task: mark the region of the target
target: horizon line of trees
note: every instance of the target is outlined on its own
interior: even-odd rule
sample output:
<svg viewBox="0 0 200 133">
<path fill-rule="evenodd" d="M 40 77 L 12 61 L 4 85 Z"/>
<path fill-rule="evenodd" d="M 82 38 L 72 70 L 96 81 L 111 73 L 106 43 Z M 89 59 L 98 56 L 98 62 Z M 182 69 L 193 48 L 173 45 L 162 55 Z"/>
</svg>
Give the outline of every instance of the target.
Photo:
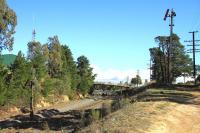
<svg viewBox="0 0 200 133">
<path fill-rule="evenodd" d="M 137 87 L 142 84 L 142 80 L 140 76 L 137 74 L 136 76 L 132 78 L 130 83 L 135 86 Z"/>
</svg>

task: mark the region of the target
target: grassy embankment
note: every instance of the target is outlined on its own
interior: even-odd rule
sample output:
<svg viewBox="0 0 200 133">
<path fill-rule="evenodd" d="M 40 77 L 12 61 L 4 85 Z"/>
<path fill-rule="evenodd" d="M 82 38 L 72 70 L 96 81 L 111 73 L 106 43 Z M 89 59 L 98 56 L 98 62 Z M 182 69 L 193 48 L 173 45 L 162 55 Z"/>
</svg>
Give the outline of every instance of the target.
<svg viewBox="0 0 200 133">
<path fill-rule="evenodd" d="M 109 115 L 102 119 L 95 122 L 86 128 L 79 132 L 96 132 L 100 131 L 107 132 L 123 133 L 140 132 L 156 132 L 173 131 L 173 125 L 168 124 L 170 120 L 170 123 L 181 121 L 186 114 L 188 117 L 185 121 L 190 121 L 190 118 L 195 116 L 190 116 L 188 115 L 192 113 L 185 110 L 189 107 L 191 110 L 197 110 L 192 105 L 198 105 L 200 97 L 200 93 L 197 88 L 196 91 L 190 91 L 190 88 L 184 89 L 185 91 L 181 88 L 158 88 L 154 89 L 150 88 L 136 96 L 132 97 L 133 103 L 129 103 L 123 108 Z M 181 132 L 184 132 L 188 128 L 184 128 L 186 129 Z M 172 115 L 174 117 L 168 117 Z M 188 124 L 189 128 L 191 124 Z M 181 128 L 184 125 L 180 125 Z M 176 128 L 180 130 L 178 126 Z M 197 128 L 193 130 L 198 130 Z M 176 121 L 173 119 L 177 119 Z M 165 122 L 168 121 L 168 123 Z"/>
</svg>

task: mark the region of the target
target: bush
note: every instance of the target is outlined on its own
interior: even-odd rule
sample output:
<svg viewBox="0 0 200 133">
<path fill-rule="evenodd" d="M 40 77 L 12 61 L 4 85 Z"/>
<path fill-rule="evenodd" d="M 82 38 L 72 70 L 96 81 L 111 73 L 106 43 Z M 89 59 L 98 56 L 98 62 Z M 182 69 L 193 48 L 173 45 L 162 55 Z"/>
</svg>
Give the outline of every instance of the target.
<svg viewBox="0 0 200 133">
<path fill-rule="evenodd" d="M 94 120 L 99 120 L 101 116 L 100 111 L 101 110 L 96 109 L 98 110 L 93 109 L 91 113 L 93 121 Z"/>
<path fill-rule="evenodd" d="M 111 107 L 110 104 L 103 103 L 102 108 L 102 117 L 104 117 L 111 113 L 112 109 L 111 111 Z"/>
<path fill-rule="evenodd" d="M 73 99 L 74 97 L 74 92 L 70 87 L 70 85 L 67 80 L 55 79 L 56 78 L 52 79 L 47 79 L 44 83 L 42 91 L 42 95 L 45 97 L 49 97 L 48 96 L 53 94 L 56 95 L 65 95 L 69 96 L 69 99 Z"/>
<path fill-rule="evenodd" d="M 44 82 L 43 89 L 41 91 L 43 97 L 47 97 L 48 96 L 52 93 L 53 93 L 53 83 L 52 79 L 48 79 Z"/>
<path fill-rule="evenodd" d="M 5 104 L 7 100 L 6 93 L 7 93 L 7 89 L 1 85 L 0 86 L 0 106 L 6 105 Z"/>
<path fill-rule="evenodd" d="M 16 89 L 15 90 L 15 96 L 17 96 L 13 99 L 12 99 L 11 103 L 17 105 L 15 106 L 28 107 L 30 106 L 30 102 L 31 90 L 27 88 L 28 89 L 18 89 L 20 90 Z M 36 99 L 35 97 L 34 99 Z"/>
<path fill-rule="evenodd" d="M 6 95 L 7 91 L 7 88 L 5 84 L 5 79 L 7 75 L 7 69 L 6 71 L 5 67 L 3 67 L 0 63 L 0 106 L 4 105 L 6 103 L 7 99 Z"/>
</svg>

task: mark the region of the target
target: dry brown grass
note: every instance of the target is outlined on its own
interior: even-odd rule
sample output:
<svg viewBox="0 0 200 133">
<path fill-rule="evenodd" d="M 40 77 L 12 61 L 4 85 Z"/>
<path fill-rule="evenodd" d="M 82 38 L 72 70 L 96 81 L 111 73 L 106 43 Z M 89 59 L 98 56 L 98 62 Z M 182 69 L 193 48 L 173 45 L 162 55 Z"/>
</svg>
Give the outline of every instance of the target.
<svg viewBox="0 0 200 133">
<path fill-rule="evenodd" d="M 162 133 L 169 133 L 173 132 L 180 133 L 186 133 L 190 132 L 195 133 L 199 133 L 200 129 L 200 116 L 197 114 L 200 114 L 200 107 L 198 103 L 200 103 L 200 92 L 177 91 L 175 90 L 151 89 L 146 91 L 143 95 L 145 95 L 140 101 L 129 105 L 111 114 L 105 118 L 101 121 L 93 123 L 88 127 L 79 132 L 84 133 L 95 133 L 97 130 L 103 133 Z"/>
<path fill-rule="evenodd" d="M 104 113 L 109 115 L 104 117 L 103 119 L 99 120 L 100 112 L 96 111 L 92 112 L 94 122 L 90 125 L 78 132 L 83 133 L 150 133 L 169 133 L 173 132 L 182 133 L 186 133 L 190 132 L 195 133 L 199 133 L 200 129 L 200 115 L 199 117 L 200 111 L 200 92 L 192 92 L 171 90 L 155 89 L 151 89 L 141 94 L 138 101 L 134 103 L 124 104 L 123 108 L 113 113 L 109 114 L 111 111 L 106 108 L 110 108 L 108 105 L 104 105 L 105 111 Z M 36 131 L 35 129 L 28 129 L 25 131 L 29 132 Z M 48 131 L 48 126 L 44 123 L 44 129 Z M 13 131 L 12 129 L 10 130 L 7 129 L 3 131 Z M 63 132 L 59 130 L 58 132 Z"/>
<path fill-rule="evenodd" d="M 152 120 L 154 119 L 156 115 L 160 115 L 169 109 L 169 105 L 173 106 L 175 105 L 172 105 L 168 102 L 136 102 L 138 103 L 131 104 L 127 106 L 120 110 L 119 110 L 112 114 L 108 116 L 100 122 L 91 124 L 90 126 L 85 129 L 79 132 L 85 133 L 88 132 L 95 132 L 98 128 L 100 131 L 100 128 L 103 132 L 116 133 L 125 133 L 142 132 L 146 131 L 153 122 Z"/>
</svg>

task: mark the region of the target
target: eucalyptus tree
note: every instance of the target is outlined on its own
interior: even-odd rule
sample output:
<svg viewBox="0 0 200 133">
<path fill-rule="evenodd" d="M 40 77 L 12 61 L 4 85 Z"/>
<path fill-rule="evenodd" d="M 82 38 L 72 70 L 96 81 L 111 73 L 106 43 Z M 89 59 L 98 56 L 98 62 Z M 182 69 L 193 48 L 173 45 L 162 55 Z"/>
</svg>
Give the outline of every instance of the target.
<svg viewBox="0 0 200 133">
<path fill-rule="evenodd" d="M 7 4 L 6 0 L 0 0 L 0 54 L 3 49 L 5 49 L 12 50 L 13 42 L 14 44 L 14 39 L 13 35 L 15 32 L 15 28 L 17 24 L 17 18 L 16 14 Z"/>
<path fill-rule="evenodd" d="M 192 60 L 186 52 L 184 46 L 181 44 L 180 39 L 176 34 L 173 34 L 172 39 L 172 46 L 171 50 L 172 52 L 170 62 L 172 68 L 171 69 L 171 77 L 170 81 L 167 81 L 169 74 L 168 75 L 169 67 L 168 69 L 169 64 L 168 59 L 169 58 L 168 53 L 168 49 L 169 41 L 166 39 L 169 39 L 169 37 L 161 36 L 156 37 L 155 39 L 158 44 L 158 47 L 150 48 L 150 55 L 153 63 L 151 68 L 152 70 L 152 79 L 156 80 L 157 82 L 164 83 L 172 83 L 172 81 L 175 81 L 177 77 L 188 75 L 191 75 L 192 69 Z"/>
</svg>

